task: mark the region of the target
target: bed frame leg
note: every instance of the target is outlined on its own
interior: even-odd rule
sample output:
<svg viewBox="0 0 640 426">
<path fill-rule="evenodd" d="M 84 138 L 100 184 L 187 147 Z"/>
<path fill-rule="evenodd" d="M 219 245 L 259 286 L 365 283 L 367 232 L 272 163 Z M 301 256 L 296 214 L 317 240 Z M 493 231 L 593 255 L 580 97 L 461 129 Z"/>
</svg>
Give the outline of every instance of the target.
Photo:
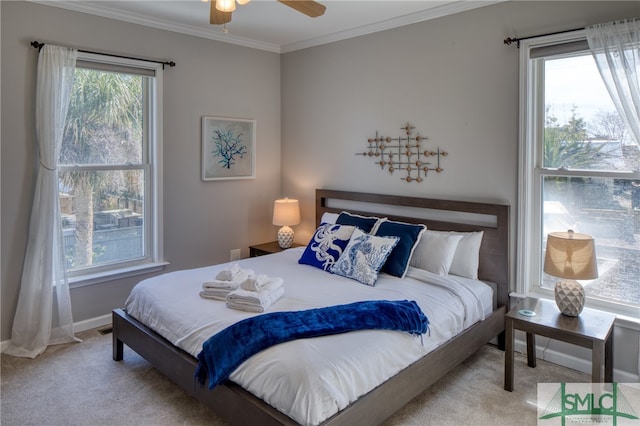
<svg viewBox="0 0 640 426">
<path fill-rule="evenodd" d="M 115 333 L 113 333 L 113 360 L 115 361 L 119 361 L 123 360 L 123 352 L 124 346 L 123 342 L 118 339 L 117 338 Z"/>
<path fill-rule="evenodd" d="M 118 321 L 119 319 L 115 311 L 113 311 L 112 316 L 112 339 L 113 361 L 122 361 L 123 357 L 124 343 L 118 339 Z"/>
<path fill-rule="evenodd" d="M 503 351 L 505 350 L 505 333 L 504 331 L 497 335 L 498 344 L 498 348 Z"/>
</svg>

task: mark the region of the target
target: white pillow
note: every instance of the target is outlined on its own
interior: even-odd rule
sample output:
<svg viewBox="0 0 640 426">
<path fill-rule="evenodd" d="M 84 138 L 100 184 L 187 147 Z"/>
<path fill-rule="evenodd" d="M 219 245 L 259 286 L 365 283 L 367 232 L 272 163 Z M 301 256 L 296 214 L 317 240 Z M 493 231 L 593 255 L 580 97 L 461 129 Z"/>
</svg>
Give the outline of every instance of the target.
<svg viewBox="0 0 640 426">
<path fill-rule="evenodd" d="M 326 212 L 322 215 L 320 224 L 321 223 L 335 224 L 339 214 L 335 213 Z"/>
<path fill-rule="evenodd" d="M 440 232 L 425 230 L 417 246 L 414 251 L 409 265 L 421 269 L 444 276 L 448 275 L 458 242 L 464 237 L 461 235 L 456 235 L 446 232 Z"/>
<path fill-rule="evenodd" d="M 478 279 L 479 257 L 479 252 L 483 236 L 483 231 L 471 232 L 439 231 L 431 231 L 445 234 L 458 235 L 463 237 L 458 244 L 448 273 L 472 279 Z"/>
</svg>

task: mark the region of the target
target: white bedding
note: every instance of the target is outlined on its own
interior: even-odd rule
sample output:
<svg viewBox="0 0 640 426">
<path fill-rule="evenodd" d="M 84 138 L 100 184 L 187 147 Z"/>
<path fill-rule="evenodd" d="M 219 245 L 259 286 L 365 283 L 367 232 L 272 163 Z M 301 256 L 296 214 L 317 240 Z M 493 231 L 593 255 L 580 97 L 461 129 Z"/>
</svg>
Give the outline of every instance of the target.
<svg viewBox="0 0 640 426">
<path fill-rule="evenodd" d="M 277 254 L 241 260 L 240 267 L 253 269 L 257 273 L 284 278 L 285 294 L 267 312 L 307 309 L 354 302 L 362 300 L 415 300 L 429 319 L 429 333 L 418 337 L 397 331 L 369 330 L 293 341 L 277 345 L 255 355 L 245 362 L 229 378 L 301 424 L 318 424 L 354 401 L 491 312 L 493 297 L 491 288 L 482 282 L 454 276 L 443 277 L 412 267 L 404 279 L 381 274 L 374 288 L 297 262 L 305 248 L 293 248 Z M 203 268 L 168 273 L 141 282 L 134 288 L 125 304 L 127 312 L 194 357 L 199 353 L 205 340 L 232 323 L 256 314 L 226 308 L 224 302 L 198 297 L 204 283 L 230 264 L 222 264 Z"/>
</svg>

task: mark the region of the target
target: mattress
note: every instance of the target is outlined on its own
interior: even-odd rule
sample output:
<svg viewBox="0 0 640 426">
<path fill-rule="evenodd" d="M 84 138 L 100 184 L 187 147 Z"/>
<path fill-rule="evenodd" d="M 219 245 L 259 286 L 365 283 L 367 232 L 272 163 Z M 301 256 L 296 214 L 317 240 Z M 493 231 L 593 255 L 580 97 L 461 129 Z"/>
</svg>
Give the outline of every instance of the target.
<svg viewBox="0 0 640 426">
<path fill-rule="evenodd" d="M 276 254 L 240 260 L 241 268 L 251 268 L 255 273 L 283 278 L 285 295 L 269 308 L 268 312 L 310 309 L 365 300 L 415 300 L 429 319 L 429 331 L 420 337 L 396 331 L 370 330 L 293 341 L 276 345 L 249 358 L 229 378 L 300 424 L 311 425 L 319 424 L 425 355 L 489 314 L 493 308 L 493 289 L 485 283 L 451 275 L 444 277 L 411 267 L 404 279 L 381 273 L 374 288 L 297 262 L 305 248 L 293 248 Z M 202 283 L 213 279 L 220 270 L 228 268 L 230 263 L 201 268 L 172 272 L 145 280 L 135 286 L 125 304 L 128 314 L 145 324 L 172 343 L 195 357 L 201 351 L 204 341 L 233 323 L 258 314 L 226 308 L 225 302 L 201 298 Z"/>
</svg>

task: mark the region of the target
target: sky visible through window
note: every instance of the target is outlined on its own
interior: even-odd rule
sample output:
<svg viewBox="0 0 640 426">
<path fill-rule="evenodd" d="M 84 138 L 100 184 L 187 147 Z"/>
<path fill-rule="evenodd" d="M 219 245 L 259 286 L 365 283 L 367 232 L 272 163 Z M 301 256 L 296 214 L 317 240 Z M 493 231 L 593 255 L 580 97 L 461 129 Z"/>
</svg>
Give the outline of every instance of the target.
<svg viewBox="0 0 640 426">
<path fill-rule="evenodd" d="M 556 118 L 557 122 L 551 122 L 549 133 L 545 132 L 545 146 L 554 147 L 557 143 L 576 148 L 586 141 L 584 152 L 567 150 L 560 161 L 568 168 L 584 172 L 582 176 L 556 176 L 552 173 L 544 177 L 543 190 L 545 202 L 543 224 L 544 232 L 564 231 L 569 228 L 595 237 L 599 274 L 599 279 L 583 282 L 588 297 L 640 306 L 640 288 L 637 284 L 640 276 L 640 181 L 617 175 L 622 172 L 640 169 L 640 154 L 628 131 L 619 131 L 624 127 L 590 53 L 583 52 L 575 55 L 544 59 L 544 101 L 547 118 Z M 545 275 L 542 287 L 553 288 L 557 278 Z M 574 114 L 577 119 L 583 119 L 583 127 L 569 125 Z M 608 176 L 591 174 L 591 170 L 612 173 Z M 550 207 L 557 206 L 562 212 L 559 217 Z M 609 114 L 604 122 L 603 114 Z M 566 138 L 558 142 L 556 138 Z M 553 164 L 551 168 L 560 166 Z M 551 153 L 557 152 L 550 148 Z"/>
<path fill-rule="evenodd" d="M 588 122 L 593 121 L 599 111 L 615 111 L 614 105 L 601 78 L 594 59 L 590 54 L 571 57 L 565 57 L 559 60 L 546 60 L 545 65 L 545 105 L 551 106 L 551 111 L 558 119 L 561 124 L 570 121 L 572 106 L 578 106 L 577 113 Z M 576 72 L 579 68 L 580 72 Z"/>
</svg>

